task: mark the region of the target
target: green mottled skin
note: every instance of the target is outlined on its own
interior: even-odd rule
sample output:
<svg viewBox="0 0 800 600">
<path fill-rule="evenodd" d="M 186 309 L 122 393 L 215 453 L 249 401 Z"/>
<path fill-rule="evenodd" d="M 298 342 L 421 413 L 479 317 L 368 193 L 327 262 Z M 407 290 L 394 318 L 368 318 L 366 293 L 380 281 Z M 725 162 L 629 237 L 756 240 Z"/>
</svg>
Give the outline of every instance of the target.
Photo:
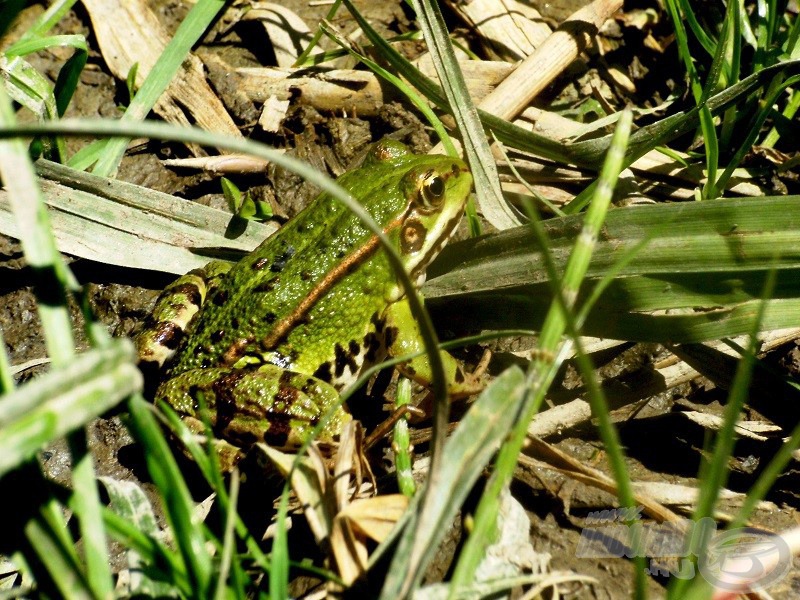
<svg viewBox="0 0 800 600">
<path fill-rule="evenodd" d="M 228 271 L 215 262 L 206 268 L 215 278 L 205 291 L 198 282 L 204 273 L 192 273 L 176 281 L 158 301 L 151 326 L 138 340 L 142 361 L 163 362 L 152 349 L 160 342 L 168 342 L 176 352 L 167 360 L 166 377 L 155 397 L 168 403 L 186 417 L 195 417 L 198 392 L 202 391 L 218 434 L 241 446 L 261 439 L 293 445 L 304 438 L 326 410 L 336 413 L 322 436 L 335 436 L 349 417 L 338 405 L 338 391 L 350 385 L 364 369 L 390 353 L 395 342 L 406 351 L 417 340 L 416 325 L 405 307 L 391 308 L 406 301 L 386 255 L 371 232 L 341 203 L 323 193 L 286 225 Z M 342 175 L 337 182 L 359 200 L 385 232 L 415 281 L 421 282 L 425 268 L 457 226 L 471 185 L 471 177 L 462 161 L 441 156 L 413 156 L 400 143 L 384 141 L 376 146 L 360 168 Z M 188 301 L 202 306 L 197 314 L 180 308 Z M 183 322 L 173 316 L 186 313 Z"/>
</svg>

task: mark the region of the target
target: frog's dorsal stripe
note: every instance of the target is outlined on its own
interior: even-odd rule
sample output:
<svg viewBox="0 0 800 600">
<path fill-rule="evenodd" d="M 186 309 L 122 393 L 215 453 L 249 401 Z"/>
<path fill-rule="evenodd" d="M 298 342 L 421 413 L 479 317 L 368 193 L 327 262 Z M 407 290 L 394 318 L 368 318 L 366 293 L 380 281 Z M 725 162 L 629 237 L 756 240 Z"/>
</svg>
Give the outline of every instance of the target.
<svg viewBox="0 0 800 600">
<path fill-rule="evenodd" d="M 283 338 L 290 333 L 295 326 L 302 321 L 317 302 L 339 281 L 365 260 L 379 248 L 380 242 L 376 235 L 372 235 L 364 244 L 348 255 L 329 271 L 304 298 L 300 301 L 295 309 L 275 324 L 269 335 L 261 341 L 261 345 L 264 350 L 270 350 L 276 347 Z M 382 231 L 386 235 L 403 223 L 410 208 L 410 204 L 406 211 L 399 217 L 390 222 Z"/>
</svg>

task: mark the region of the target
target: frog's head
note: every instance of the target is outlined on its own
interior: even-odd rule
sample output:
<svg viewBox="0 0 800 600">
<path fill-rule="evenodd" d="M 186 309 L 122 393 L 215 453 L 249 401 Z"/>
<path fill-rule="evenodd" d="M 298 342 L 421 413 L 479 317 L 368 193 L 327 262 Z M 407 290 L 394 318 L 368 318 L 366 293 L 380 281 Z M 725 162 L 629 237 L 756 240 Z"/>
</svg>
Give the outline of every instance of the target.
<svg viewBox="0 0 800 600">
<path fill-rule="evenodd" d="M 440 155 L 415 155 L 402 143 L 385 138 L 373 147 L 365 159 L 364 168 L 343 176 L 359 177 L 361 181 L 347 181 L 352 190 L 363 189 L 365 193 L 361 196 L 373 216 L 383 227 L 400 256 L 407 271 L 419 287 L 424 281 L 425 269 L 442 249 L 460 222 L 465 204 L 471 189 L 472 177 L 466 164 L 459 159 Z M 397 287 L 389 296 L 402 296 L 403 288 Z"/>
<path fill-rule="evenodd" d="M 425 269 L 443 248 L 455 230 L 462 217 L 465 204 L 471 189 L 472 177 L 465 163 L 461 160 L 443 156 L 414 157 L 417 162 L 406 172 L 401 181 L 402 193 L 408 204 L 398 229 L 398 249 L 407 270 L 420 286 L 424 281 Z"/>
</svg>

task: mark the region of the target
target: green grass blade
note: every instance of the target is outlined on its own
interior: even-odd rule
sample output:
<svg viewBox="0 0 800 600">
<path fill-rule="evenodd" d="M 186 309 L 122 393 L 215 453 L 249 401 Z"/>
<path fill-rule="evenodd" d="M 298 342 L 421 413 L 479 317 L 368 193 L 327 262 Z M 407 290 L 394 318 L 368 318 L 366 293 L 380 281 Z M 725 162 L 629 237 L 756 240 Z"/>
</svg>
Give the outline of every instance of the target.
<svg viewBox="0 0 800 600">
<path fill-rule="evenodd" d="M 305 66 L 308 60 L 310 52 L 316 47 L 324 31 L 323 26 L 325 22 L 329 22 L 333 20 L 341 4 L 341 0 L 334 0 L 324 20 L 320 22 L 320 24 L 309 43 L 296 60 L 293 66 L 296 67 Z"/>
<path fill-rule="evenodd" d="M 107 545 L 106 535 L 103 521 L 93 457 L 88 451 L 85 433 L 81 428 L 69 436 L 69 445 L 73 461 L 72 475 L 73 493 L 69 504 L 78 520 L 80 531 L 87 582 L 94 595 L 100 598 L 111 598 L 114 588 Z"/>
<path fill-rule="evenodd" d="M 36 277 L 35 291 L 39 300 L 38 308 L 45 333 L 48 353 L 56 367 L 64 364 L 74 355 L 74 342 L 64 289 L 75 285 L 58 252 L 51 233 L 49 220 L 26 148 L 21 140 L 7 140 L 0 142 L 0 176 L 9 195 L 9 199 L 17 220 L 21 242 L 27 262 L 33 270 Z M 4 86 L 0 85 L 0 127 L 13 129 L 15 120 L 13 110 Z"/>
<path fill-rule="evenodd" d="M 699 487 L 700 495 L 693 516 L 695 522 L 705 517 L 713 517 L 714 508 L 719 492 L 727 484 L 728 462 L 732 454 L 734 441 L 736 437 L 735 428 L 742 410 L 746 402 L 758 343 L 757 333 L 761 330 L 766 302 L 762 302 L 752 320 L 749 345 L 738 364 L 725 409 L 723 426 L 716 434 L 707 471 Z M 772 271 L 771 276 L 764 288 L 763 300 L 771 297 L 775 282 L 776 271 Z"/>
<path fill-rule="evenodd" d="M 84 35 L 74 34 L 68 35 L 59 35 L 37 38 L 30 38 L 21 40 L 5 49 L 4 54 L 9 57 L 22 56 L 48 49 L 55 46 L 70 47 L 87 51 L 86 41 Z"/>
<path fill-rule="evenodd" d="M 133 363 L 133 348 L 128 340 L 119 340 L 106 348 L 90 351 L 80 355 L 64 367 L 55 369 L 5 396 L 0 404 L 0 475 L 18 466 L 46 445 L 74 430 L 114 406 L 127 395 L 141 388 L 142 382 L 140 373 Z"/>
<path fill-rule="evenodd" d="M 156 588 L 150 595 L 157 596 L 180 590 L 185 597 L 190 596 L 191 590 L 186 574 L 179 559 L 175 555 L 174 551 L 159 541 L 152 535 L 145 534 L 142 529 L 141 517 L 128 510 L 120 510 L 120 515 L 104 507 L 103 514 L 105 526 L 110 535 L 128 548 L 128 552 L 134 552 L 141 557 L 141 564 L 147 565 L 146 576 L 154 581 L 152 585 L 148 582 L 143 582 L 143 586 L 148 589 Z M 164 581 L 170 581 L 171 585 L 167 586 Z M 168 586 L 167 590 L 161 589 Z"/>
<path fill-rule="evenodd" d="M 215 598 L 221 600 L 226 598 L 226 594 L 229 589 L 226 585 L 231 568 L 235 550 L 235 526 L 238 519 L 237 509 L 240 486 L 239 470 L 233 470 L 230 481 L 230 490 L 227 496 L 227 505 L 225 509 L 225 518 L 219 571 L 215 593 Z M 244 595 L 240 589 L 238 597 L 244 598 Z"/>
<path fill-rule="evenodd" d="M 426 118 L 437 134 L 449 156 L 457 156 L 456 150 L 442 122 L 428 104 L 409 86 L 401 79 L 388 71 L 367 56 L 356 51 L 338 32 L 323 24 L 320 29 L 329 37 L 375 73 L 402 92 Z"/>
<path fill-rule="evenodd" d="M 81 73 L 88 59 L 88 50 L 84 47 L 78 49 L 66 62 L 60 70 L 54 88 L 57 109 L 59 117 L 63 116 L 73 96 L 78 84 Z M 65 150 L 60 155 L 66 156 Z"/>
<path fill-rule="evenodd" d="M 713 441 L 705 450 L 711 457 L 701 468 L 699 496 L 691 518 L 694 523 L 701 524 L 713 518 L 715 506 L 720 492 L 727 482 L 729 469 L 729 463 L 736 438 L 735 428 L 748 397 L 750 383 L 758 347 L 757 333 L 764 327 L 762 321 L 766 304 L 765 300 L 759 306 L 751 319 L 750 340 L 748 346 L 738 363 L 724 412 L 722 426 L 713 437 Z M 701 577 L 693 580 L 685 580 L 675 579 L 670 587 L 669 598 L 707 598 L 710 582 Z M 692 534 L 691 543 L 692 558 L 698 558 L 708 552 L 714 530 L 708 527 L 696 527 Z M 763 300 L 770 298 L 775 284 L 775 271 L 771 271 L 763 291 Z"/>
<path fill-rule="evenodd" d="M 56 25 L 73 6 L 77 0 L 54 0 L 46 9 L 25 32 L 19 41 L 21 42 L 31 38 L 44 36 L 52 28 Z"/>
<path fill-rule="evenodd" d="M 697 20 L 689 0 L 679 0 L 681 8 L 686 19 L 687 24 L 703 48 L 708 54 L 713 56 L 717 42 L 705 31 Z"/>
<path fill-rule="evenodd" d="M 520 220 L 502 196 L 497 169 L 477 112 L 472 102 L 457 60 L 455 56 L 443 18 L 437 3 L 430 0 L 412 0 L 413 6 L 449 106 L 458 126 L 458 130 L 462 136 L 464 148 L 475 182 L 475 191 L 479 206 L 492 224 L 499 229 L 505 229 L 520 224 Z"/>
<path fill-rule="evenodd" d="M 161 492 L 167 519 L 173 529 L 175 538 L 188 579 L 192 597 L 199 598 L 207 598 L 211 591 L 211 560 L 206 548 L 201 528 L 193 523 L 192 515 L 193 507 L 192 499 L 181 473 L 157 423 L 151 413 L 152 407 L 140 397 L 133 397 L 129 403 L 131 419 L 130 424 L 132 432 L 147 450 L 145 454 L 149 473 Z"/>
<path fill-rule="evenodd" d="M 169 84 L 185 59 L 186 55 L 200 38 L 226 4 L 223 0 L 198 0 L 180 25 L 159 59 L 157 68 L 153 68 L 123 115 L 122 119 L 128 121 L 139 121 L 145 118 Z M 126 137 L 110 140 L 93 170 L 94 174 L 109 175 L 115 173 L 129 141 Z"/>
<path fill-rule="evenodd" d="M 800 82 L 800 75 L 787 78 L 762 101 L 760 107 L 753 120 L 749 125 L 747 130 L 747 134 L 744 138 L 739 148 L 730 161 L 724 172 L 719 178 L 716 185 L 717 189 L 723 189 L 732 175 L 735 169 L 741 162 L 754 143 L 766 119 L 770 114 L 772 106 L 779 96 L 786 89 Z"/>
<path fill-rule="evenodd" d="M 31 519 L 25 527 L 25 533 L 32 548 L 46 570 L 46 574 L 63 598 L 95 600 L 82 571 L 79 559 L 72 540 L 66 534 L 66 528 L 62 520 L 61 509 L 53 499 L 44 505 L 38 518 Z M 38 583 L 46 587 L 49 582 L 45 579 Z M 47 595 L 47 586 L 44 593 Z"/>
<path fill-rule="evenodd" d="M 526 376 L 527 394 L 508 439 L 502 446 L 495 462 L 495 469 L 490 477 L 476 511 L 473 529 L 466 543 L 452 578 L 451 597 L 472 583 L 476 568 L 488 545 L 494 540 L 500 495 L 510 482 L 517 462 L 517 458 L 527 435 L 527 426 L 539 408 L 559 363 L 558 355 L 563 357 L 562 337 L 567 327 L 567 317 L 575 305 L 578 290 L 585 275 L 611 199 L 612 191 L 621 167 L 632 120 L 631 113 L 625 112 L 619 121 L 612 148 L 598 183 L 596 198 L 589 208 L 582 231 L 566 264 L 563 279 L 552 281 L 551 285 L 560 287 L 557 301 L 552 304 L 539 338 L 539 357 L 533 360 Z"/>
<path fill-rule="evenodd" d="M 269 573 L 269 583 L 270 599 L 275 600 L 284 600 L 287 596 L 289 577 L 289 558 L 287 524 L 290 491 L 289 483 L 290 477 L 287 477 L 287 483 L 283 488 L 276 517 L 276 528 L 271 557 Z"/>
<path fill-rule="evenodd" d="M 436 500 L 430 503 L 427 512 L 420 511 L 423 495 L 417 494 L 410 505 L 399 542 L 379 597 L 389 599 L 408 596 L 417 586 L 456 514 L 467 495 L 514 421 L 520 400 L 524 396 L 525 384 L 523 373 L 517 367 L 506 370 L 485 389 L 460 422 L 456 430 L 447 441 L 444 449 L 441 479 L 434 485 L 429 478 L 423 491 Z"/>
</svg>

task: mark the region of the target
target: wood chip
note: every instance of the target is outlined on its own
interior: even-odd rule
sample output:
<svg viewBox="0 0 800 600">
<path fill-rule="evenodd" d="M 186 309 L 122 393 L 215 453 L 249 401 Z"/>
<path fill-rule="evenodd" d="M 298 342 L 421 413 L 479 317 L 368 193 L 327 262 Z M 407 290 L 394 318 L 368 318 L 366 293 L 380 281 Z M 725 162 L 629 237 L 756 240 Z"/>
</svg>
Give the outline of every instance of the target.
<svg viewBox="0 0 800 600">
<path fill-rule="evenodd" d="M 498 60 L 512 62 L 520 60 L 531 54 L 551 34 L 551 29 L 544 21 L 540 13 L 528 3 L 523 3 L 516 0 L 505 0 L 501 2 L 494 0 L 473 0 L 469 2 L 450 2 L 452 8 L 480 34 L 481 41 L 491 57 Z"/>
<path fill-rule="evenodd" d="M 155 15 L 143 0 L 85 0 L 84 5 L 89 13 L 97 40 L 104 58 L 109 68 L 116 77 L 124 81 L 134 65 L 138 63 L 135 86 L 140 87 L 150 72 L 157 64 L 169 40 L 169 36 Z M 193 54 L 189 54 L 178 73 L 154 107 L 155 112 L 169 122 L 187 126 L 193 123 L 206 130 L 240 137 L 239 131 L 220 100 L 212 90 L 206 81 L 201 61 Z M 195 155 L 205 155 L 201 148 L 195 146 L 191 148 Z"/>
</svg>

